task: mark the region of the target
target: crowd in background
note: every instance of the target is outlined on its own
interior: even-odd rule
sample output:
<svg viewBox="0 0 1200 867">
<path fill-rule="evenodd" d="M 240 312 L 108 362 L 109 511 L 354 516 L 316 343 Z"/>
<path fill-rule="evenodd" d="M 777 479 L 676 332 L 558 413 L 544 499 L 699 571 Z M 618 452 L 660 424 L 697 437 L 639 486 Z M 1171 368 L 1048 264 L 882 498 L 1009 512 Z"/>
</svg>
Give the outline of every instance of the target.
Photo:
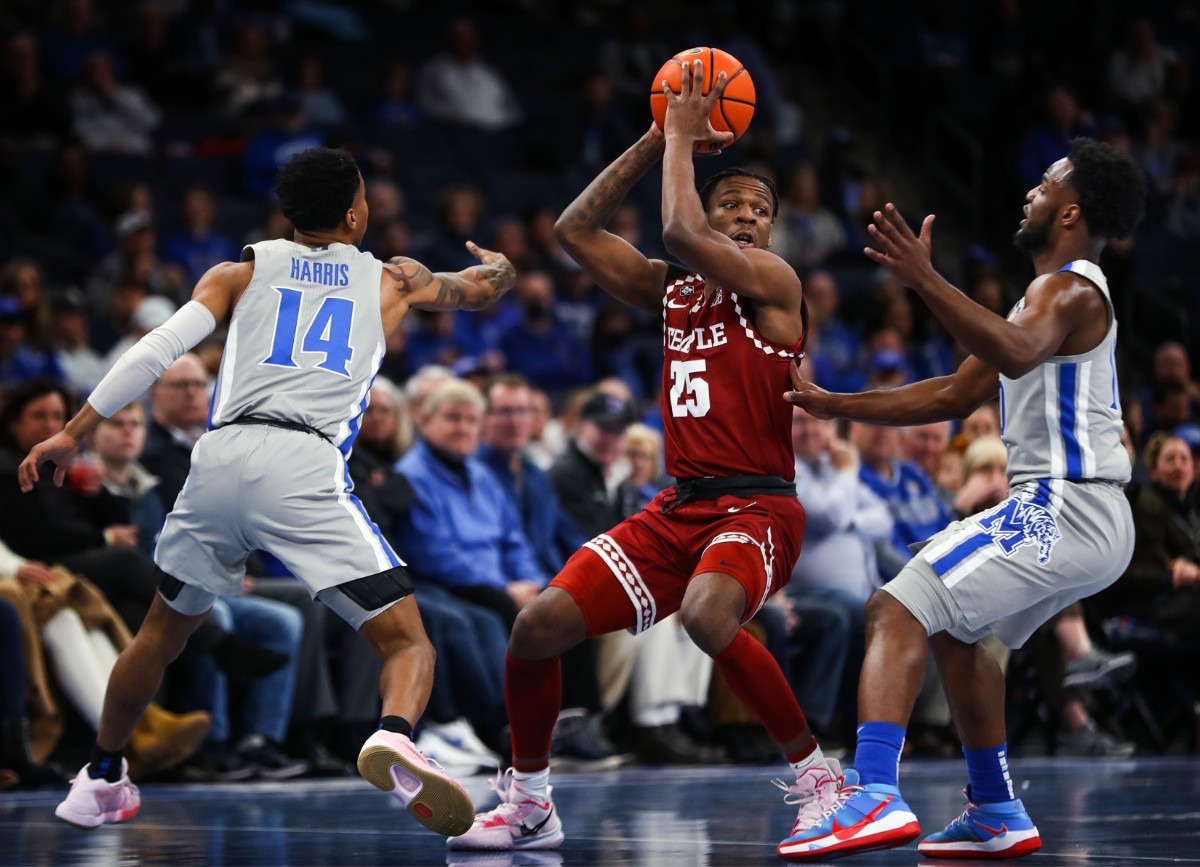
<svg viewBox="0 0 1200 867">
<path fill-rule="evenodd" d="M 870 214 L 913 174 L 923 119 L 946 110 L 981 140 L 989 161 L 982 234 L 939 252 L 938 264 L 977 302 L 1004 315 L 1030 275 L 1009 244 L 1024 193 L 1079 134 L 1131 149 L 1152 183 L 1147 218 L 1135 237 L 1104 255 L 1122 328 L 1121 385 L 1135 477 L 1128 489 L 1139 533 L 1133 564 L 1113 588 L 1059 616 L 1008 662 L 1013 720 L 1033 720 L 1047 750 L 1109 756 L 1195 744 L 1196 668 L 1156 664 L 1195 652 L 1200 606 L 1200 521 L 1193 460 L 1200 445 L 1200 390 L 1190 366 L 1199 349 L 1193 251 L 1200 228 L 1200 157 L 1193 76 L 1200 50 L 1200 6 L 1192 2 L 1059 4 L 1047 15 L 1020 2 L 900 2 L 867 19 L 854 3 L 675 4 L 512 2 L 428 13 L 397 3 L 55 0 L 6 3 L 0 14 L 0 626 L 0 786 L 54 779 L 43 763 L 94 730 L 108 670 L 154 595 L 153 541 L 186 476 L 193 442 L 203 431 L 224 337 L 219 331 L 171 367 L 145 398 L 101 424 L 64 488 L 17 494 L 15 467 L 29 447 L 59 429 L 122 352 L 172 315 L 210 265 L 239 257 L 241 245 L 291 234 L 269 195 L 276 169 L 294 153 L 319 144 L 347 147 L 363 167 L 371 218 L 364 248 L 381 257 L 412 256 L 437 271 L 472 265 L 464 240 L 504 252 L 519 271 L 513 292 L 481 312 L 416 312 L 390 343 L 349 465 L 359 497 L 411 568 L 426 627 L 439 652 L 435 689 L 418 744 L 445 764 L 469 772 L 504 760 L 503 654 L 512 620 L 580 544 L 637 510 L 664 486 L 660 412 L 661 322 L 606 297 L 557 246 L 552 227 L 561 208 L 649 125 L 649 85 L 663 60 L 694 43 L 722 46 L 751 70 L 760 100 L 751 132 L 723 156 L 697 162 L 700 175 L 737 163 L 774 177 L 781 193 L 772 247 L 801 273 L 812 319 L 804 373 L 831 391 L 890 387 L 953 371 L 963 353 L 914 298 L 861 255 Z M 793 581 L 746 628 L 780 659 L 813 726 L 834 748 L 853 731 L 865 598 L 898 571 L 914 542 L 1007 496 L 998 414 L 987 405 L 965 420 L 902 430 L 793 417 L 798 489 L 809 518 Z M 132 747 L 139 774 L 223 780 L 349 773 L 348 758 L 377 721 L 377 662 L 364 644 L 265 555 L 253 562 L 245 594 L 221 601 L 192 642 Z M 585 644 L 564 658 L 564 711 L 554 737 L 557 763 L 767 761 L 776 749 L 672 618 L 636 639 L 624 634 Z M 835 112 L 819 127 L 796 94 L 841 98 L 837 83 L 811 83 L 854 46 L 871 46 L 897 75 L 886 118 Z M 658 177 L 649 173 L 608 227 L 651 256 L 661 256 Z M 912 748 L 940 751 L 954 742 L 940 688 L 932 676 L 919 706 Z M 881 125 L 897 128 L 886 174 L 871 135 Z"/>
</svg>

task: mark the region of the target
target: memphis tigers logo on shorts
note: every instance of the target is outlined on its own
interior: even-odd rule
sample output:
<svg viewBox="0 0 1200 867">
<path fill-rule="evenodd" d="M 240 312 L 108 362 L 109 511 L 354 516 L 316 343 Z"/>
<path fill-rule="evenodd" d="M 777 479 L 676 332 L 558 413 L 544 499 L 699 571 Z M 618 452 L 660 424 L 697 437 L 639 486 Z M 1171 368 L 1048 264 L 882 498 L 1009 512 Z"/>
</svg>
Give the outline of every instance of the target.
<svg viewBox="0 0 1200 867">
<path fill-rule="evenodd" d="M 976 522 L 986 536 L 1001 549 L 1005 557 L 1010 557 L 1023 546 L 1031 544 L 1038 546 L 1038 563 L 1044 565 L 1050 562 L 1053 547 L 1062 537 L 1055 518 L 1048 509 L 1038 504 L 1014 497 L 1005 502 L 996 510 L 977 519 Z"/>
</svg>

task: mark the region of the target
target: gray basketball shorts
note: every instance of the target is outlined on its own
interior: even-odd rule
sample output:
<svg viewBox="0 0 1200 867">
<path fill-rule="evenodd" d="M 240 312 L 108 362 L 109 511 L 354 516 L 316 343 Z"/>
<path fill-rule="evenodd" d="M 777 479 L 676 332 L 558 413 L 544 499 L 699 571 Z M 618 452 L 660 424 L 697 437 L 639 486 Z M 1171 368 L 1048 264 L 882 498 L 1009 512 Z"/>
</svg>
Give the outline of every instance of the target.
<svg viewBox="0 0 1200 867">
<path fill-rule="evenodd" d="M 954 523 L 931 538 L 883 590 L 895 597 L 933 634 L 944 631 L 970 644 L 992 633 L 1009 648 L 1018 648 L 1049 618 L 1073 602 L 1101 591 L 1120 577 L 1131 559 L 1134 537 L 1132 514 L 1123 492 L 1116 483 L 1031 480 L 1012 487 L 1009 498 L 993 508 Z"/>
<path fill-rule="evenodd" d="M 347 463 L 339 450 L 313 434 L 258 425 L 228 426 L 205 434 L 194 446 L 189 476 L 161 531 L 154 558 L 159 569 L 186 585 L 169 604 L 184 615 L 206 611 L 215 596 L 241 593 L 247 558 L 252 551 L 263 550 L 278 558 L 297 578 L 355 628 L 394 602 L 367 611 L 331 588 L 405 566 L 352 492 Z"/>
</svg>

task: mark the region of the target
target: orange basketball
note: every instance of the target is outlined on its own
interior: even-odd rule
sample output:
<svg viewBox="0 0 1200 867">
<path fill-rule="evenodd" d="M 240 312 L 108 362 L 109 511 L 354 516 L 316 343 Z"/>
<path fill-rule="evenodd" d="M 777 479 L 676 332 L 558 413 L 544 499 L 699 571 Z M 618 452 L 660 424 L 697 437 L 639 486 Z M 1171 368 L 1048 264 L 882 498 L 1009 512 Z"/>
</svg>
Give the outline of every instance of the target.
<svg viewBox="0 0 1200 867">
<path fill-rule="evenodd" d="M 671 90 L 678 94 L 681 90 L 684 66 L 698 59 L 703 63 L 702 94 L 708 93 L 720 72 L 726 72 L 728 81 L 722 97 L 713 107 L 710 118 L 711 125 L 719 132 L 731 131 L 738 140 L 747 129 L 753 116 L 755 104 L 755 89 L 749 73 L 737 59 L 721 49 L 706 47 L 696 47 L 678 53 L 664 64 L 651 84 L 650 103 L 654 121 L 663 130 L 668 97 L 662 92 L 662 82 L 666 80 Z M 697 145 L 697 150 L 707 152 L 710 145 Z"/>
</svg>

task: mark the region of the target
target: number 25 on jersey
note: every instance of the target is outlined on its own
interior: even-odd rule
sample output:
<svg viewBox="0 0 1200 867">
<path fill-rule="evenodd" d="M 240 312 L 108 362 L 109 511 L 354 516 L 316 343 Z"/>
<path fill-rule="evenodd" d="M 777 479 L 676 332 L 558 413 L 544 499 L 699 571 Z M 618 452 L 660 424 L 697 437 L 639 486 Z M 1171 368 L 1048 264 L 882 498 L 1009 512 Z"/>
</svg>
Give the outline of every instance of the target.
<svg viewBox="0 0 1200 867">
<path fill-rule="evenodd" d="M 671 360 L 670 365 L 671 390 L 669 394 L 672 417 L 684 417 L 689 415 L 698 418 L 707 415 L 711 407 L 709 383 L 698 375 L 706 371 L 706 360 Z"/>
<path fill-rule="evenodd" d="M 320 353 L 324 358 L 314 366 L 349 378 L 348 364 L 352 359 L 354 350 L 350 345 L 354 308 L 354 300 L 331 296 L 324 299 L 304 334 L 300 349 L 305 353 Z M 297 333 L 304 293 L 297 289 L 275 286 L 280 295 L 271 353 L 262 363 L 281 367 L 296 368 L 300 367 L 295 358 Z"/>
</svg>

